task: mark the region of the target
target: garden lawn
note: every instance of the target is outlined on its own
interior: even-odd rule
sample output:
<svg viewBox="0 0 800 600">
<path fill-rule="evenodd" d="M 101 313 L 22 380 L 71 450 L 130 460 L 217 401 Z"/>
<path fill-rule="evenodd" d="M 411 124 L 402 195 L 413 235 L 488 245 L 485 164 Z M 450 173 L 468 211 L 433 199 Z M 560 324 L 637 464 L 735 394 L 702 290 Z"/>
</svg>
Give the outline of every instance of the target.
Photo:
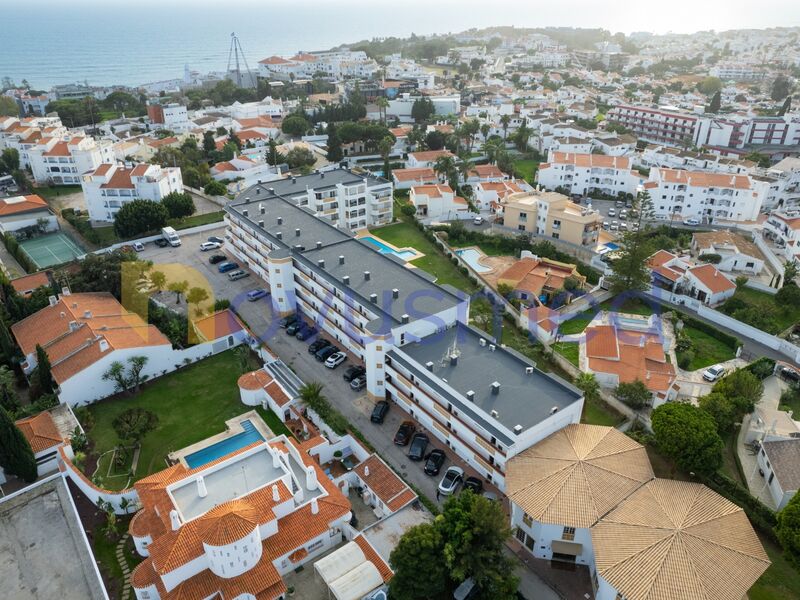
<svg viewBox="0 0 800 600">
<path fill-rule="evenodd" d="M 748 596 L 750 600 L 800 600 L 800 570 L 796 569 L 784 556 L 782 550 L 778 545 L 762 534 L 758 535 L 771 561 L 771 565 L 757 581 L 749 591 Z"/>
<path fill-rule="evenodd" d="M 70 194 L 79 193 L 83 190 L 80 185 L 68 185 L 66 186 L 42 186 L 33 188 L 32 193 L 38 195 L 46 200 L 49 200 L 59 196 L 64 196 Z"/>
<path fill-rule="evenodd" d="M 715 364 L 730 360 L 736 357 L 736 351 L 724 342 L 715 338 L 707 333 L 691 326 L 685 326 L 683 330 L 693 343 L 692 351 L 695 355 L 685 370 L 692 371 L 705 368 Z M 678 358 L 680 361 L 680 352 Z"/>
<path fill-rule="evenodd" d="M 800 321 L 800 306 L 796 305 L 778 305 L 775 300 L 774 296 L 768 293 L 746 287 L 742 287 L 737 289 L 729 301 L 736 299 L 743 301 L 751 308 L 755 309 L 755 312 L 767 313 L 774 318 L 774 326 L 768 327 L 764 330 L 774 335 L 782 332 Z"/>
<path fill-rule="evenodd" d="M 601 309 L 607 311 L 632 314 L 648 317 L 654 313 L 654 305 L 634 297 L 621 301 L 617 298 L 608 299 L 599 305 Z"/>
<path fill-rule="evenodd" d="M 541 161 L 530 159 L 519 159 L 514 161 L 513 160 L 514 170 L 516 175 L 525 179 L 528 183 L 533 184 L 535 180 L 535 176 Z"/>
<path fill-rule="evenodd" d="M 623 416 L 602 401 L 591 401 L 584 398 L 584 409 L 582 422 L 587 424 L 614 427 L 624 420 Z"/>
<path fill-rule="evenodd" d="M 237 383 L 241 370 L 240 364 L 233 351 L 226 351 L 154 380 L 134 396 L 120 396 L 90 405 L 89 410 L 94 419 L 94 424 L 88 432 L 89 439 L 94 442 L 94 453 L 99 455 L 115 447 L 120 442 L 111 423 L 118 414 L 129 408 L 140 407 L 154 412 L 160 418 L 157 428 L 144 437 L 134 481 L 165 468 L 167 454 L 207 438 L 225 430 L 225 421 L 251 409 L 241 403 Z M 124 485 L 124 481 L 113 480 L 106 480 L 111 490 L 116 482 Z"/>
<path fill-rule="evenodd" d="M 590 322 L 593 320 L 597 313 L 592 311 L 588 311 L 586 312 L 580 313 L 566 321 L 562 322 L 559 327 L 559 333 L 564 335 L 577 334 L 583 332 Z"/>
<path fill-rule="evenodd" d="M 554 350 L 560 354 L 570 362 L 577 367 L 579 366 L 579 344 L 574 342 L 557 342 L 552 345 Z"/>
<path fill-rule="evenodd" d="M 413 223 L 401 222 L 371 230 L 376 236 L 399 248 L 411 247 L 426 255 L 420 258 L 410 261 L 412 265 L 428 272 L 436 277 L 438 284 L 449 284 L 456 288 L 469 293 L 474 292 L 477 288 L 470 281 L 468 277 L 460 272 L 457 267 L 448 259 L 437 245 L 429 241 L 419 229 Z"/>
</svg>

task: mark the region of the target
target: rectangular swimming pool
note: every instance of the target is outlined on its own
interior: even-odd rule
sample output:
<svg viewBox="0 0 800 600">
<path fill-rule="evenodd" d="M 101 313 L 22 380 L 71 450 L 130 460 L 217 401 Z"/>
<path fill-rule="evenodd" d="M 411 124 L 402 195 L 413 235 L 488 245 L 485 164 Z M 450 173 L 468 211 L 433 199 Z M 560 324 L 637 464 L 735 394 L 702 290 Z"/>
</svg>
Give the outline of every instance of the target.
<svg viewBox="0 0 800 600">
<path fill-rule="evenodd" d="M 189 469 L 197 468 L 258 441 L 264 441 L 263 437 L 250 420 L 245 420 L 241 422 L 243 431 L 220 441 L 186 456 L 185 459 Z"/>
<path fill-rule="evenodd" d="M 378 239 L 370 236 L 359 238 L 364 241 L 377 248 L 380 254 L 392 254 L 405 261 L 411 260 L 416 257 L 416 253 L 412 251 L 398 251 L 386 245 L 385 243 Z"/>
</svg>

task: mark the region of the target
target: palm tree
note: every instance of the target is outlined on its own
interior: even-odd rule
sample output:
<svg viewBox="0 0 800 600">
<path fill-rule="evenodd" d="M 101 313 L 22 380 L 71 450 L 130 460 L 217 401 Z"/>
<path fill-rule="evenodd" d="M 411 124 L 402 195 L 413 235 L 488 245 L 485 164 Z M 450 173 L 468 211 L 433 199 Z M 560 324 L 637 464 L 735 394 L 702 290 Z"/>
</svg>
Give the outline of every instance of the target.
<svg viewBox="0 0 800 600">
<path fill-rule="evenodd" d="M 161 292 L 166 284 L 166 277 L 163 271 L 154 271 L 150 273 L 150 281 L 151 285 L 155 288 L 157 292 Z"/>
<path fill-rule="evenodd" d="M 383 176 L 386 180 L 391 178 L 391 167 L 389 157 L 396 141 L 392 136 L 386 136 L 378 143 L 378 150 L 384 162 L 384 171 Z"/>
<path fill-rule="evenodd" d="M 176 304 L 180 304 L 180 298 L 181 294 L 185 294 L 189 287 L 189 282 L 185 280 L 181 281 L 168 283 L 168 290 L 174 292 L 176 295 Z"/>
<path fill-rule="evenodd" d="M 438 175 L 440 180 L 447 182 L 454 190 L 457 185 L 457 178 L 458 170 L 454 158 L 450 156 L 441 156 L 436 161 L 433 168 L 434 172 Z"/>
<path fill-rule="evenodd" d="M 482 151 L 485 153 L 490 164 L 496 164 L 499 154 L 504 150 L 504 146 L 499 140 L 495 138 L 483 144 Z"/>
<path fill-rule="evenodd" d="M 206 289 L 199 287 L 192 287 L 188 292 L 186 296 L 187 302 L 195 306 L 195 312 L 197 316 L 203 315 L 203 311 L 199 306 L 202 302 L 206 301 L 209 297 L 208 291 Z"/>
<path fill-rule="evenodd" d="M 320 412 L 320 408 L 327 405 L 327 400 L 322 393 L 324 387 L 322 383 L 313 381 L 305 384 L 299 390 L 300 399 L 311 409 L 318 413 Z"/>
<path fill-rule="evenodd" d="M 586 399 L 591 401 L 599 399 L 600 395 L 600 387 L 595 375 L 592 373 L 582 372 L 575 378 L 575 386 L 582 390 Z"/>
<path fill-rule="evenodd" d="M 491 130 L 491 126 L 487 123 L 483 123 L 480 127 L 480 130 L 485 143 L 488 139 L 489 134 Z"/>
<path fill-rule="evenodd" d="M 474 164 L 470 161 L 470 157 L 468 153 L 464 152 L 459 155 L 459 162 L 457 165 L 457 171 L 460 176 L 462 180 L 465 184 L 470 172 L 473 168 Z"/>
<path fill-rule="evenodd" d="M 507 131 L 511 120 L 510 115 L 506 114 L 501 116 L 500 121 L 504 133 L 503 135 L 503 139 L 505 142 L 507 135 Z"/>
<path fill-rule="evenodd" d="M 379 109 L 379 113 L 381 121 L 385 126 L 386 123 L 386 110 L 389 106 L 389 102 L 387 98 L 383 97 L 376 98 L 376 104 Z"/>
</svg>

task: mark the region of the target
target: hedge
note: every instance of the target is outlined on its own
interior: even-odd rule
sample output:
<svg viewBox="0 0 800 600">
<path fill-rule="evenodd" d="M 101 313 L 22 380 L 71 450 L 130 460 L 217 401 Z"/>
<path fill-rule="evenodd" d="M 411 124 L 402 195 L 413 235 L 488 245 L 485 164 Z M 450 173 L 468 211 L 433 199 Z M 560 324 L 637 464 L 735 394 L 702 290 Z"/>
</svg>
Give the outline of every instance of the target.
<svg viewBox="0 0 800 600">
<path fill-rule="evenodd" d="M 689 326 L 705 333 L 725 344 L 735 351 L 740 344 L 737 338 L 721 331 L 708 323 L 693 318 L 682 313 L 678 313 L 685 326 Z"/>
<path fill-rule="evenodd" d="M 762 380 L 767 378 L 774 372 L 776 361 L 773 359 L 766 357 L 762 357 L 745 367 L 745 368 Z"/>
<path fill-rule="evenodd" d="M 75 210 L 72 208 L 64 208 L 61 213 L 62 217 L 74 227 L 79 232 L 82 237 L 91 243 L 96 244 L 100 244 L 101 240 L 98 234 L 90 224 L 88 220 L 75 214 Z"/>
<path fill-rule="evenodd" d="M 24 270 L 28 273 L 33 273 L 38 270 L 36 266 L 27 254 L 26 254 L 13 234 L 7 232 L 3 234 L 3 241 L 4 245 L 8 251 L 17 261 Z"/>
</svg>

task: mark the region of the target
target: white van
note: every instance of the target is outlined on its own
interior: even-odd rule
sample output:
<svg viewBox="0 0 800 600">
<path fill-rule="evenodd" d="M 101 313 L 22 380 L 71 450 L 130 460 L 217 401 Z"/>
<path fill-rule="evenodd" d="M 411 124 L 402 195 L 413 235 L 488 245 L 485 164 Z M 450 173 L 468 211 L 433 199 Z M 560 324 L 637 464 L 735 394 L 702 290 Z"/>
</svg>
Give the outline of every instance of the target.
<svg viewBox="0 0 800 600">
<path fill-rule="evenodd" d="M 171 247 L 177 247 L 181 245 L 181 241 L 177 233 L 173 227 L 163 227 L 161 232 L 164 239 L 168 242 Z"/>
</svg>

